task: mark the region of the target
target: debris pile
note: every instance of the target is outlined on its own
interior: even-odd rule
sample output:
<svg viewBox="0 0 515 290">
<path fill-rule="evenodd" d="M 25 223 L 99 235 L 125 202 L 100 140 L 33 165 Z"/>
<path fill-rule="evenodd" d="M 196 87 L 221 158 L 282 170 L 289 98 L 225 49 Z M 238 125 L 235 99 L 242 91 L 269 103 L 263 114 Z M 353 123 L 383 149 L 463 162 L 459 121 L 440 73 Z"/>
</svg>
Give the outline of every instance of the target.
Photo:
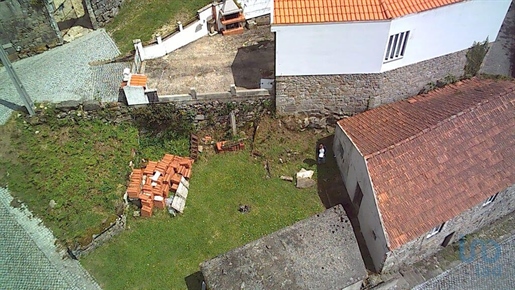
<svg viewBox="0 0 515 290">
<path fill-rule="evenodd" d="M 130 201 L 141 201 L 141 217 L 152 217 L 153 208 L 165 209 L 167 207 L 170 212 L 175 214 L 177 212 L 182 213 L 184 209 L 189 187 L 189 179 L 191 174 L 193 159 L 186 157 L 182 157 L 169 154 L 167 154 L 159 161 L 149 161 L 145 168 L 135 169 L 131 173 L 129 185 L 126 194 Z"/>
</svg>

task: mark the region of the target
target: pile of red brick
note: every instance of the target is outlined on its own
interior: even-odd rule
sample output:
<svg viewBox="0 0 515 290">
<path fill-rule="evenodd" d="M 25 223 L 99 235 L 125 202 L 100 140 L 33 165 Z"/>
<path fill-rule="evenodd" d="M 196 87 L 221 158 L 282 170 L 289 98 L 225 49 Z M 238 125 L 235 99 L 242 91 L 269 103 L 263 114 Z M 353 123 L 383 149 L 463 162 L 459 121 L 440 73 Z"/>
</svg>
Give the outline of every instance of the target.
<svg viewBox="0 0 515 290">
<path fill-rule="evenodd" d="M 175 193 L 179 186 L 183 177 L 187 180 L 190 179 L 193 160 L 188 157 L 182 157 L 169 154 L 165 154 L 162 160 L 157 162 L 153 161 L 149 161 L 146 167 L 141 169 L 133 169 L 130 178 L 130 182 L 127 191 L 127 195 L 129 199 L 134 200 L 139 199 L 142 205 L 141 212 L 141 216 L 146 217 L 151 217 L 154 207 L 162 209 L 166 207 L 165 200 L 169 196 L 170 192 Z"/>
</svg>

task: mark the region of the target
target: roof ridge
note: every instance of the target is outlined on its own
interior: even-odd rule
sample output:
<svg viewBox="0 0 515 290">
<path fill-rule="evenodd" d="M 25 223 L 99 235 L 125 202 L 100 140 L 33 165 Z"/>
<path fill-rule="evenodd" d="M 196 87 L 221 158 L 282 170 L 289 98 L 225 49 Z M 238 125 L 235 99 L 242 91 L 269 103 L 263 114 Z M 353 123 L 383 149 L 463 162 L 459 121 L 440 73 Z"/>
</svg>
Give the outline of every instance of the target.
<svg viewBox="0 0 515 290">
<path fill-rule="evenodd" d="M 457 117 L 461 116 L 465 114 L 473 111 L 485 104 L 489 103 L 491 99 L 485 98 L 480 101 L 474 105 L 464 109 L 440 121 L 435 124 L 424 129 L 417 133 L 399 141 L 387 147 L 372 153 L 368 154 L 364 157 L 366 160 L 377 155 L 384 153 L 393 149 L 416 138 L 420 137 L 420 136 L 441 126 L 444 124 L 449 122 Z M 506 88 L 503 92 L 498 94 L 499 97 L 503 97 L 512 92 L 515 91 L 515 85 L 510 87 Z"/>
</svg>

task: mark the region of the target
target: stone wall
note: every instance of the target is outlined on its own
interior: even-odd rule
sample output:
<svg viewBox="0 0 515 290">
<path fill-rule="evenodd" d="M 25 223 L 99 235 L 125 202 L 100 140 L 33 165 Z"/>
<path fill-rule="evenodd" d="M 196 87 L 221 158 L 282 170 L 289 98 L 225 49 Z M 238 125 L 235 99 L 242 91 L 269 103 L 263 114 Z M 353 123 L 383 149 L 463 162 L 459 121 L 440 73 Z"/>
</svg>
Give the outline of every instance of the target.
<svg viewBox="0 0 515 290">
<path fill-rule="evenodd" d="M 93 240 L 89 245 L 72 250 L 69 250 L 74 257 L 74 258 L 78 258 L 85 255 L 89 253 L 111 239 L 113 237 L 121 233 L 125 229 L 126 225 L 126 215 L 121 215 L 120 217 L 102 232 L 93 236 Z"/>
<path fill-rule="evenodd" d="M 121 6 L 124 0 L 90 0 L 92 10 L 96 20 L 99 26 L 102 27 L 112 20 L 118 13 Z"/>
<path fill-rule="evenodd" d="M 175 109 L 180 112 L 185 116 L 192 116 L 192 120 L 195 129 L 200 130 L 207 127 L 226 128 L 230 126 L 230 112 L 234 111 L 238 128 L 245 126 L 250 122 L 254 122 L 262 113 L 271 113 L 272 109 L 273 101 L 269 95 L 260 95 L 251 97 L 241 98 L 219 99 L 187 100 L 168 101 L 167 103 L 154 103 L 147 106 L 157 106 L 169 104 L 173 104 Z M 58 109 L 57 117 L 61 119 L 86 120 L 99 119 L 106 123 L 112 123 L 116 124 L 132 120 L 132 111 L 142 106 L 129 107 L 118 103 L 102 103 L 95 101 L 66 101 L 56 104 L 57 111 Z M 36 120 L 33 122 L 42 122 L 45 120 Z"/>
<path fill-rule="evenodd" d="M 454 233 L 450 243 L 456 242 L 462 237 L 471 233 L 475 232 L 481 228 L 489 225 L 500 218 L 514 211 L 515 211 L 515 184 L 500 192 L 493 202 L 485 206 L 481 204 L 460 214 L 446 223 L 441 232 L 427 239 L 425 234 L 417 239 L 412 241 L 393 251 L 388 253 L 382 272 L 391 272 L 397 270 L 401 266 L 415 263 L 443 249 L 441 245 L 447 235 Z"/>
<path fill-rule="evenodd" d="M 466 62 L 466 50 L 462 51 L 382 73 L 369 74 L 328 75 L 306 76 L 276 76 L 276 106 L 278 114 L 304 114 L 320 118 L 326 118 L 328 123 L 341 119 L 345 115 L 352 115 L 380 105 L 389 103 L 418 94 L 428 83 L 443 79 L 449 75 L 458 78 L 463 75 Z"/>
<path fill-rule="evenodd" d="M 47 8 L 44 4 L 43 0 L 10 0 L 6 1 L 0 1 L 0 43 L 6 45 L 6 51 L 12 60 L 27 57 L 44 51 L 61 43 L 60 33 L 49 15 Z"/>
</svg>

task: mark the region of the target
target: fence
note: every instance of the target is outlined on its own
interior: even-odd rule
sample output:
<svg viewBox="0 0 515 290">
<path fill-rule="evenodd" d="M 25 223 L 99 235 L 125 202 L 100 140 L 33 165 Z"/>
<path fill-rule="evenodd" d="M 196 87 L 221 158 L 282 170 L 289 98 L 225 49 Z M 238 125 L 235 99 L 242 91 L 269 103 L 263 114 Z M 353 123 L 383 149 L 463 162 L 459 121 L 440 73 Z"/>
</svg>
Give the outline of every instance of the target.
<svg viewBox="0 0 515 290">
<path fill-rule="evenodd" d="M 208 24 L 208 20 L 212 18 L 212 8 L 211 4 L 204 7 L 198 11 L 198 19 L 185 27 L 179 22 L 178 25 L 178 32 L 177 32 L 162 40 L 161 36 L 157 36 L 156 43 L 143 47 L 140 40 L 135 40 L 134 43 L 136 51 L 139 51 L 139 55 L 142 60 L 153 59 L 161 57 L 198 39 L 209 34 Z M 220 7 L 220 3 L 215 6 L 217 13 Z"/>
</svg>

